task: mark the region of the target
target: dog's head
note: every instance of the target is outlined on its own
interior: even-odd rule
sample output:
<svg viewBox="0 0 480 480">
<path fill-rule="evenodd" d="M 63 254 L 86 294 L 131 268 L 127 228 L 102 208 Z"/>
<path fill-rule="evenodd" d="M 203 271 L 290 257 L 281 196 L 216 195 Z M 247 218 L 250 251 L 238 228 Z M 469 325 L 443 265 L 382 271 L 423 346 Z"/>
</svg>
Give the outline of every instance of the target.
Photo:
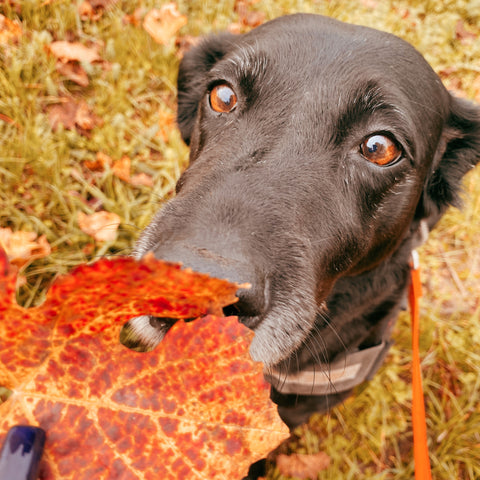
<svg viewBox="0 0 480 480">
<path fill-rule="evenodd" d="M 341 277 L 358 275 L 383 263 L 425 218 L 433 225 L 449 205 L 455 204 L 463 175 L 478 162 L 480 155 L 480 113 L 477 107 L 451 96 L 422 56 L 409 44 L 390 34 L 313 15 L 298 15 L 279 18 L 241 36 L 223 35 L 208 38 L 185 55 L 180 67 L 178 82 L 178 121 L 183 138 L 191 149 L 191 164 L 179 180 L 176 197 L 161 210 L 136 244 L 138 257 L 152 250 L 155 255 L 219 277 L 253 285 L 239 292 L 240 301 L 226 313 L 237 313 L 242 321 L 256 332 L 251 348 L 252 357 L 271 365 L 289 356 L 304 341 L 335 282 Z"/>
</svg>

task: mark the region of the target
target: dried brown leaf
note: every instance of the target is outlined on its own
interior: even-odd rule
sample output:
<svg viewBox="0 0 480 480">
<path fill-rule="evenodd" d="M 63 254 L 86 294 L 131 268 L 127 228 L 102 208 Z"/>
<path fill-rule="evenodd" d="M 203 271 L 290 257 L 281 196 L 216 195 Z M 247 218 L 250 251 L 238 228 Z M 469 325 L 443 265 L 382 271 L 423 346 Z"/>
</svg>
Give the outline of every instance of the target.
<svg viewBox="0 0 480 480">
<path fill-rule="evenodd" d="M 53 55 L 60 60 L 65 62 L 72 61 L 77 61 L 87 63 L 91 63 L 102 60 L 98 52 L 98 46 L 88 47 L 78 42 L 56 41 L 50 44 L 48 48 Z"/>
<path fill-rule="evenodd" d="M 238 0 L 235 5 L 235 10 L 238 14 L 240 23 L 244 26 L 253 28 L 258 26 L 265 22 L 266 16 L 264 12 L 260 11 L 256 11 L 251 9 L 253 2 L 250 0 Z"/>
<path fill-rule="evenodd" d="M 38 238 L 36 232 L 18 231 L 14 232 L 9 228 L 0 228 L 0 248 L 6 251 L 7 257 L 11 263 L 20 267 L 32 260 L 48 256 L 51 252 L 51 248 L 44 234 Z"/>
<path fill-rule="evenodd" d="M 81 101 L 78 105 L 75 116 L 75 125 L 84 130 L 89 130 L 93 129 L 96 124 L 96 119 L 94 115 L 92 115 L 92 110 L 85 101 Z"/>
<path fill-rule="evenodd" d="M 112 168 L 113 174 L 122 180 L 129 183 L 131 179 L 130 170 L 131 172 L 131 159 L 127 156 L 123 156 L 121 159 L 114 161 Z"/>
<path fill-rule="evenodd" d="M 164 142 L 167 142 L 169 137 L 171 133 L 176 127 L 176 118 L 173 112 L 162 109 L 159 112 L 159 130 L 157 135 L 161 137 Z"/>
<path fill-rule="evenodd" d="M 89 215 L 82 212 L 78 212 L 78 223 L 81 230 L 85 233 L 91 236 L 98 241 L 115 241 L 117 234 L 117 229 L 122 219 L 117 214 L 105 211 L 100 211 Z"/>
<path fill-rule="evenodd" d="M 95 160 L 87 160 L 82 163 L 87 168 L 92 171 L 98 171 L 103 172 L 105 169 L 113 164 L 112 158 L 106 154 L 102 152 L 97 152 Z"/>
<path fill-rule="evenodd" d="M 77 129 L 83 136 L 88 136 L 90 131 L 96 126 L 102 123 L 101 119 L 95 115 L 90 107 L 84 100 L 77 101 L 74 99 L 69 97 L 59 98 L 59 103 L 47 107 L 48 118 L 51 126 L 55 131 L 61 123 L 65 128 L 70 130 Z"/>
<path fill-rule="evenodd" d="M 316 480 L 319 473 L 329 467 L 330 463 L 330 458 L 325 452 L 319 452 L 315 454 L 290 454 L 292 455 L 279 454 L 276 459 L 276 464 L 278 469 L 282 475 L 296 477 L 303 480 Z"/>
<path fill-rule="evenodd" d="M 78 12 L 82 20 L 98 21 L 103 15 L 105 11 L 117 2 L 117 0 L 84 0 L 78 7 Z"/>
<path fill-rule="evenodd" d="M 152 177 L 144 173 L 140 173 L 138 174 L 132 175 L 129 181 L 130 184 L 134 186 L 140 186 L 153 187 L 154 183 Z"/>
<path fill-rule="evenodd" d="M 478 35 L 475 33 L 467 29 L 463 20 L 459 20 L 456 24 L 455 33 L 456 31 L 456 38 L 463 44 L 469 43 L 468 42 L 473 39 L 476 39 Z"/>
<path fill-rule="evenodd" d="M 64 62 L 59 60 L 56 64 L 56 70 L 62 75 L 81 86 L 85 87 L 89 85 L 88 75 L 79 63 L 75 61 Z"/>
<path fill-rule="evenodd" d="M 135 11 L 130 15 L 125 15 L 123 18 L 123 23 L 126 24 L 130 24 L 137 27 L 141 25 L 143 21 L 144 17 L 145 17 L 149 10 L 147 8 L 143 7 L 139 7 L 135 9 Z"/>
<path fill-rule="evenodd" d="M 157 43 L 164 45 L 168 44 L 176 35 L 180 28 L 187 24 L 187 17 L 180 14 L 175 3 L 171 2 L 162 6 L 160 9 L 151 9 L 146 15 L 143 21 L 143 27 Z"/>
<path fill-rule="evenodd" d="M 175 43 L 178 49 L 176 54 L 180 58 L 182 58 L 186 52 L 187 52 L 193 47 L 199 44 L 201 40 L 201 37 L 197 37 L 189 35 L 185 35 L 177 38 Z"/>
<path fill-rule="evenodd" d="M 4 45 L 10 43 L 14 43 L 22 36 L 23 32 L 21 27 L 18 23 L 13 21 L 1 14 L 0 15 L 0 45 Z"/>
</svg>

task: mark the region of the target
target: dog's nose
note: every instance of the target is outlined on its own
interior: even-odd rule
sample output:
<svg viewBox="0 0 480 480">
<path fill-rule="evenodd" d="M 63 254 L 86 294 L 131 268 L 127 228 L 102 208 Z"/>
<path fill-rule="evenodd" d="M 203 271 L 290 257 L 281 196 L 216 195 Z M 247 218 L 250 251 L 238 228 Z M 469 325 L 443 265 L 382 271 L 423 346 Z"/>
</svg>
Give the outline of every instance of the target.
<svg viewBox="0 0 480 480">
<path fill-rule="evenodd" d="M 268 297 L 265 293 L 265 288 L 263 292 L 258 292 L 258 283 L 248 288 L 241 288 L 235 293 L 239 300 L 235 303 L 223 308 L 223 312 L 225 316 L 235 315 L 248 327 L 253 329 L 260 321 L 267 308 L 268 302 Z"/>
<path fill-rule="evenodd" d="M 193 246 L 189 244 L 173 243 L 158 246 L 153 252 L 156 258 L 171 262 L 180 263 L 186 268 L 218 278 L 225 279 L 241 285 L 236 294 L 239 300 L 235 303 L 224 308 L 224 316 L 235 315 L 250 328 L 254 328 L 268 308 L 269 297 L 264 276 L 252 262 L 247 262 L 242 255 L 235 252 L 217 252 L 212 249 Z"/>
</svg>

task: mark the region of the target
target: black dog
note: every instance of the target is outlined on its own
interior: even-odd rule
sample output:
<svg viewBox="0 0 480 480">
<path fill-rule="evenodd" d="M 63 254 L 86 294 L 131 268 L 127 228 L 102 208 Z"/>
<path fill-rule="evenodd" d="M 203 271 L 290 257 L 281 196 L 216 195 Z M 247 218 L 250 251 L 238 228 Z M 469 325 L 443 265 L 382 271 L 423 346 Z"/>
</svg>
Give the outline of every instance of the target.
<svg viewBox="0 0 480 480">
<path fill-rule="evenodd" d="M 403 305 L 409 281 L 409 261 L 411 253 L 446 210 L 457 203 L 462 178 L 480 159 L 480 108 L 450 95 L 422 56 L 411 45 L 389 34 L 315 15 L 300 14 L 276 19 L 242 36 L 224 35 L 210 37 L 187 53 L 181 63 L 178 80 L 178 121 L 182 136 L 191 149 L 191 164 L 177 184 L 177 196 L 163 208 L 140 238 L 135 251 L 139 257 L 152 250 L 157 257 L 182 263 L 197 270 L 253 286 L 238 292 L 239 302 L 225 309 L 255 331 L 250 355 L 263 362 L 282 418 L 291 428 L 307 420 L 311 413 L 326 410 L 350 395 L 352 387 L 372 374 L 387 351 L 392 324 Z M 171 325 L 171 320 L 140 317 L 130 324 L 144 344 L 155 343 Z"/>
</svg>

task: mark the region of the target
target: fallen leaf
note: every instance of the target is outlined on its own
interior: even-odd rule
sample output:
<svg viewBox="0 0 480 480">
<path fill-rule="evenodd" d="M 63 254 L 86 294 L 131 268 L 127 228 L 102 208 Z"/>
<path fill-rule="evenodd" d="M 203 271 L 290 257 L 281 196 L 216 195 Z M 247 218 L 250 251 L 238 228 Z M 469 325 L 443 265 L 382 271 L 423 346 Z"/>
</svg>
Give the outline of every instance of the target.
<svg viewBox="0 0 480 480">
<path fill-rule="evenodd" d="M 159 114 L 159 130 L 157 135 L 161 137 L 164 142 L 167 142 L 171 133 L 176 127 L 176 115 L 171 111 L 164 109 L 160 109 Z"/>
<path fill-rule="evenodd" d="M 137 27 L 141 25 L 143 21 L 144 18 L 149 11 L 146 7 L 139 7 L 134 10 L 133 14 L 130 15 L 126 14 L 123 18 L 123 23 L 126 24 L 130 24 Z"/>
<path fill-rule="evenodd" d="M 141 186 L 152 187 L 154 186 L 154 182 L 151 176 L 148 175 L 144 173 L 140 173 L 138 174 L 132 175 L 129 181 L 130 184 L 134 186 Z"/>
<path fill-rule="evenodd" d="M 121 218 L 115 213 L 104 211 L 100 211 L 89 215 L 82 212 L 78 212 L 78 223 L 81 230 L 85 233 L 93 237 L 95 240 L 100 241 L 110 242 L 115 240 L 117 235 L 117 229 L 121 222 Z"/>
<path fill-rule="evenodd" d="M 245 475 L 250 463 L 263 457 L 275 445 L 287 436 L 287 430 L 278 417 L 275 406 L 269 400 L 269 389 L 263 378 L 261 365 L 250 360 L 247 348 L 253 334 L 233 317 L 225 318 L 206 317 L 187 323 L 178 320 L 156 350 L 148 353 L 138 353 L 125 349 L 118 341 L 120 327 L 129 318 L 147 313 L 162 317 L 189 318 L 221 313 L 221 307 L 233 303 L 238 286 L 147 257 L 138 262 L 131 258 L 103 259 L 90 266 L 81 265 L 68 276 L 59 277 L 49 292 L 43 305 L 27 310 L 15 303 L 15 269 L 8 265 L 5 255 L 0 253 L 0 308 L 3 318 L 0 324 L 0 385 L 12 392 L 0 407 L 0 444 L 11 425 L 27 423 L 46 429 L 47 439 L 40 475 L 41 480 L 173 480 L 238 479 Z"/>
<path fill-rule="evenodd" d="M 80 129 L 85 130 L 92 130 L 96 124 L 96 119 L 94 115 L 92 115 L 92 110 L 85 101 L 81 101 L 78 105 L 75 115 L 75 125 L 79 127 Z"/>
<path fill-rule="evenodd" d="M 128 156 L 124 156 L 119 160 L 114 161 L 112 166 L 112 170 L 113 174 L 122 180 L 134 186 L 145 186 L 152 187 L 154 183 L 152 177 L 144 173 L 142 173 L 131 175 L 131 161 Z"/>
<path fill-rule="evenodd" d="M 98 52 L 98 46 L 88 47 L 78 42 L 56 41 L 50 44 L 48 48 L 55 57 L 64 62 L 75 61 L 87 63 L 91 63 L 102 60 Z"/>
<path fill-rule="evenodd" d="M 260 11 L 256 11 L 251 9 L 253 2 L 250 0 L 238 0 L 235 4 L 235 12 L 238 14 L 240 23 L 244 26 L 253 28 L 258 26 L 265 22 L 266 16 L 264 12 Z"/>
<path fill-rule="evenodd" d="M 198 45 L 201 41 L 201 37 L 198 37 L 189 35 L 185 35 L 177 38 L 175 44 L 178 49 L 176 54 L 179 58 L 183 58 L 186 52 L 187 52 L 193 47 Z"/>
<path fill-rule="evenodd" d="M 105 11 L 116 3 L 117 3 L 117 0 L 84 0 L 78 7 L 78 12 L 81 19 L 85 21 L 85 20 L 98 21 L 103 15 Z"/>
<path fill-rule="evenodd" d="M 315 454 L 302 454 L 294 453 L 290 455 L 280 454 L 276 457 L 276 465 L 281 474 L 285 476 L 296 477 L 303 480 L 316 480 L 320 472 L 328 468 L 330 464 L 330 458 L 325 452 L 319 452 Z"/>
<path fill-rule="evenodd" d="M 99 171 L 103 172 L 109 166 L 113 165 L 113 161 L 111 157 L 106 154 L 102 152 L 97 152 L 95 160 L 87 160 L 83 162 L 83 165 L 92 171 Z"/>
<path fill-rule="evenodd" d="M 237 35 L 241 34 L 245 32 L 245 29 L 242 23 L 240 22 L 235 22 L 233 23 L 232 23 L 227 26 L 227 31 L 232 34 Z"/>
<path fill-rule="evenodd" d="M 53 55 L 58 59 L 56 66 L 56 70 L 61 74 L 65 76 L 70 80 L 84 87 L 88 86 L 89 82 L 88 76 L 81 64 L 82 63 L 90 63 L 97 62 L 102 60 L 98 52 L 99 44 L 92 47 L 88 47 L 78 42 L 61 41 L 51 42 L 48 48 Z"/>
<path fill-rule="evenodd" d="M 83 100 L 78 101 L 71 97 L 61 97 L 58 103 L 50 105 L 46 108 L 50 125 L 54 130 L 58 129 L 59 125 L 63 125 L 65 129 L 72 130 L 76 129 L 81 134 L 88 137 L 95 126 L 102 124 L 102 120 L 94 114 L 90 106 Z"/>
<path fill-rule="evenodd" d="M 21 27 L 18 23 L 13 21 L 1 14 L 0 15 L 0 45 L 3 45 L 16 42 L 22 36 L 23 32 Z"/>
<path fill-rule="evenodd" d="M 123 156 L 121 159 L 114 161 L 112 168 L 113 174 L 122 180 L 126 182 L 130 182 L 131 176 L 130 177 L 131 161 L 128 156 Z"/>
<path fill-rule="evenodd" d="M 67 98 L 63 98 L 61 102 L 56 104 L 51 105 L 47 107 L 48 119 L 51 126 L 54 130 L 58 129 L 59 125 L 63 125 L 67 129 L 71 130 L 75 128 L 75 116 L 78 108 L 78 104 L 72 99 Z"/>
<path fill-rule="evenodd" d="M 46 257 L 51 254 L 51 248 L 44 234 L 38 238 L 36 232 L 18 231 L 14 232 L 9 228 L 0 228 L 0 249 L 5 250 L 8 260 L 12 263 L 20 267 L 35 259 Z"/>
<path fill-rule="evenodd" d="M 83 1 L 82 3 L 78 5 L 77 10 L 78 8 L 78 13 L 81 19 L 85 21 L 86 20 L 93 20 L 95 21 L 99 19 L 103 15 L 102 11 L 98 17 L 91 4 L 87 1 Z"/>
<path fill-rule="evenodd" d="M 466 29 L 464 20 L 458 20 L 456 24 L 455 32 L 456 34 L 456 38 L 463 44 L 467 44 L 470 40 L 475 39 L 476 39 L 478 35 Z"/>
<path fill-rule="evenodd" d="M 160 9 L 151 9 L 145 16 L 143 22 L 143 27 L 157 43 L 165 45 L 169 43 L 183 26 L 187 24 L 187 17 L 180 14 L 175 3 L 171 2 L 163 5 Z"/>
<path fill-rule="evenodd" d="M 374 9 L 378 8 L 378 0 L 361 0 L 361 4 L 365 7 L 370 9 Z"/>
<path fill-rule="evenodd" d="M 89 85 L 89 81 L 88 76 L 86 72 L 78 62 L 67 62 L 57 61 L 56 66 L 56 70 L 62 75 L 81 86 L 85 87 Z"/>
</svg>

